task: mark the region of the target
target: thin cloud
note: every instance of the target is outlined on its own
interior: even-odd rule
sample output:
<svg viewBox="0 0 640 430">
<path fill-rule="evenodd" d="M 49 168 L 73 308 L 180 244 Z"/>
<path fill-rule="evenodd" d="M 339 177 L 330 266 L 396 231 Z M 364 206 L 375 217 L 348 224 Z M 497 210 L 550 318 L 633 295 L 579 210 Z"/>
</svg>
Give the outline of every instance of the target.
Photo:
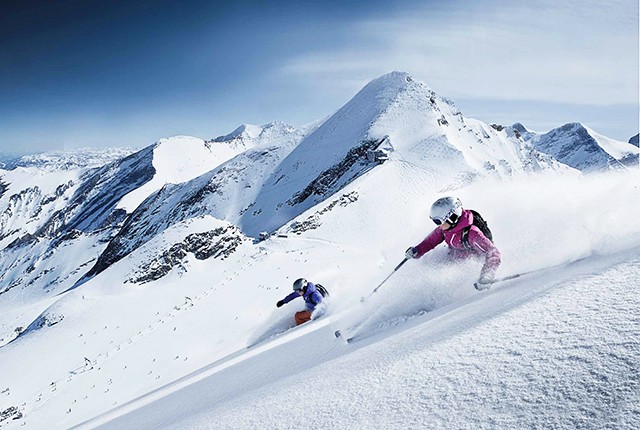
<svg viewBox="0 0 640 430">
<path fill-rule="evenodd" d="M 622 1 L 601 2 L 593 5 L 571 1 L 559 2 L 534 2 L 484 3 L 482 7 L 454 4 L 443 9 L 422 9 L 383 20 L 359 22 L 353 25 L 348 48 L 313 52 L 289 60 L 279 71 L 287 77 L 309 82 L 323 90 L 337 86 L 354 91 L 355 85 L 391 70 L 406 70 L 427 83 L 440 93 L 449 97 L 547 101 L 600 105 L 638 103 L 638 6 L 636 2 Z"/>
</svg>

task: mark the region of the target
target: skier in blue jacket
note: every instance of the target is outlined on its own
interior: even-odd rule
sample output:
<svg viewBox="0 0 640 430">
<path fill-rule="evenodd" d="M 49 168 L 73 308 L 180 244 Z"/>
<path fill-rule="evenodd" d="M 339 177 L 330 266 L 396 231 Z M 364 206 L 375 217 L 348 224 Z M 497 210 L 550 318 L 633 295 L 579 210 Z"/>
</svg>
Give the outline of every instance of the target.
<svg viewBox="0 0 640 430">
<path fill-rule="evenodd" d="M 296 325 L 302 324 L 312 319 L 312 314 L 323 301 L 323 296 L 316 288 L 316 284 L 309 282 L 303 278 L 299 278 L 293 284 L 293 292 L 288 295 L 283 299 L 277 302 L 276 306 L 279 307 L 299 297 L 304 297 L 306 310 L 296 312 L 295 317 L 294 317 Z"/>
</svg>

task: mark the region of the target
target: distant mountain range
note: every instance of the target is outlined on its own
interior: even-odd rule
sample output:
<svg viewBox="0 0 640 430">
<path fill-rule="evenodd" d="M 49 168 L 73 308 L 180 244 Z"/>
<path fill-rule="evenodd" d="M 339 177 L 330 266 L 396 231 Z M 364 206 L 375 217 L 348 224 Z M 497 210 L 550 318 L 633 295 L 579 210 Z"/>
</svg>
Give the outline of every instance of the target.
<svg viewBox="0 0 640 430">
<path fill-rule="evenodd" d="M 28 168 L 29 167 L 36 167 L 52 171 L 59 170 L 70 170 L 84 168 L 98 167 L 122 158 L 140 149 L 130 148 L 80 148 L 75 150 L 43 152 L 34 154 L 16 155 L 0 154 L 0 169 L 8 170 L 12 170 L 18 167 Z"/>
<path fill-rule="evenodd" d="M 219 242 L 255 239 L 260 233 L 303 228 L 310 213 L 330 204 L 350 204 L 358 197 L 341 195 L 341 190 L 352 182 L 381 170 L 389 160 L 426 175 L 428 191 L 454 190 L 483 177 L 507 178 L 545 170 L 579 173 L 605 169 L 620 169 L 638 165 L 638 146 L 607 138 L 578 123 L 567 124 L 542 135 L 528 130 L 521 124 L 502 126 L 464 117 L 452 101 L 440 96 L 404 72 L 392 72 L 369 83 L 334 115 L 299 129 L 278 121 L 262 126 L 244 124 L 227 135 L 208 140 L 185 136 L 163 139 L 139 151 L 123 149 L 78 151 L 27 156 L 7 162 L 0 178 L 0 302 L 19 289 L 28 288 L 36 291 L 32 300 L 76 288 L 176 226 L 207 216 L 222 221 L 220 235 L 199 231 L 191 233 L 208 234 Z M 383 188 L 376 191 L 383 202 L 386 194 L 398 191 Z M 168 257 L 165 274 L 180 261 Z M 149 279 L 139 273 L 131 279 Z"/>
</svg>

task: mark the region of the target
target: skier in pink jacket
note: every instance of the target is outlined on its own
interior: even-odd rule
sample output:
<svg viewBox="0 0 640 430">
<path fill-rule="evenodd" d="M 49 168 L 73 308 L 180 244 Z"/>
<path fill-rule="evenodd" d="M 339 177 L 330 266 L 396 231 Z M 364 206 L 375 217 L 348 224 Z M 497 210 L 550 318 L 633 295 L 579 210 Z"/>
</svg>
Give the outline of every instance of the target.
<svg viewBox="0 0 640 430">
<path fill-rule="evenodd" d="M 406 258 L 419 258 L 441 243 L 446 242 L 450 249 L 450 255 L 454 258 L 484 257 L 484 263 L 478 281 L 474 284 L 477 290 L 482 290 L 489 288 L 495 276 L 496 271 L 501 261 L 500 253 L 491 240 L 491 234 L 487 227 L 485 233 L 479 228 L 478 223 L 474 224 L 474 214 L 481 218 L 477 212 L 463 209 L 461 201 L 453 197 L 443 197 L 434 202 L 431 208 L 430 217 L 438 227 L 433 231 L 417 246 L 408 248 L 406 252 Z"/>
</svg>

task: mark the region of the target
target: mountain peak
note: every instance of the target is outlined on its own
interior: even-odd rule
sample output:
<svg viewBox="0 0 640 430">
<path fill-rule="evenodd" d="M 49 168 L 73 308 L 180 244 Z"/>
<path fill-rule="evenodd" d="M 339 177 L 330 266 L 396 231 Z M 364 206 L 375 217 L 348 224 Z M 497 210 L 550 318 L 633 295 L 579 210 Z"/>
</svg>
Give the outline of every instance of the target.
<svg viewBox="0 0 640 430">
<path fill-rule="evenodd" d="M 512 128 L 520 133 L 529 133 L 530 131 L 522 124 L 518 122 L 512 125 Z"/>
<path fill-rule="evenodd" d="M 217 137 L 211 141 L 215 142 L 228 142 L 236 140 L 245 141 L 266 138 L 272 139 L 286 135 L 294 131 L 294 127 L 281 121 L 274 121 L 262 126 L 259 126 L 251 124 L 243 124 L 238 127 L 232 132 L 226 135 Z"/>
<path fill-rule="evenodd" d="M 409 82 L 413 82 L 414 80 L 412 76 L 409 73 L 400 71 L 393 71 L 381 76 L 373 81 L 371 82 L 381 81 L 388 85 L 395 85 L 402 86 Z"/>
<path fill-rule="evenodd" d="M 269 123 L 262 126 L 259 134 L 256 138 L 268 138 L 270 139 L 280 137 L 295 131 L 295 127 L 281 121 L 274 121 Z"/>
<path fill-rule="evenodd" d="M 404 72 L 393 71 L 373 80 L 366 85 L 354 98 L 358 98 L 359 94 L 373 96 L 376 102 L 380 104 L 385 104 L 391 101 L 396 97 L 398 93 L 406 89 L 411 83 L 415 82 L 411 76 L 408 73 Z"/>
<path fill-rule="evenodd" d="M 242 124 L 230 133 L 226 135 L 217 137 L 212 141 L 217 142 L 225 142 L 230 141 L 236 139 L 253 139 L 257 138 L 262 131 L 262 127 L 256 125 L 250 124 Z"/>
<path fill-rule="evenodd" d="M 558 128 L 557 130 L 564 132 L 569 132 L 573 131 L 580 132 L 584 129 L 584 132 L 588 132 L 585 126 L 581 123 L 577 122 L 570 122 L 572 123 L 567 123 Z"/>
</svg>

